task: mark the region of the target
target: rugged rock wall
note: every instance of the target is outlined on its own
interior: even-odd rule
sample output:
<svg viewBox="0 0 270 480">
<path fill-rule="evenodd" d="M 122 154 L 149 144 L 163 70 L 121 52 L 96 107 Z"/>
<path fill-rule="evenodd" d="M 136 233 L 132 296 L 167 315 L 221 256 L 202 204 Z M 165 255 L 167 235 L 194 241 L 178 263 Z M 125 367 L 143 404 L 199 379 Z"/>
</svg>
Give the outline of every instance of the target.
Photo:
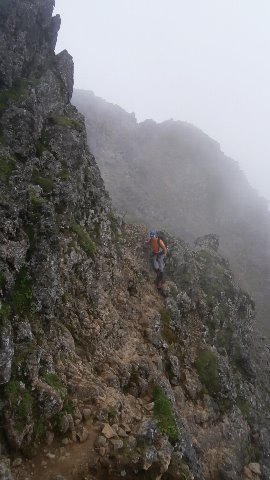
<svg viewBox="0 0 270 480">
<path fill-rule="evenodd" d="M 48 0 L 1 1 L 1 39 L 10 55 L 2 56 L 0 102 L 0 295 L 0 381 L 1 387 L 0 417 L 0 478 L 6 480 L 27 478 L 61 480 L 116 478 L 212 480 L 225 479 L 269 479 L 269 421 L 267 417 L 269 396 L 266 362 L 268 358 L 261 345 L 261 355 L 253 355 L 251 338 L 254 310 L 253 301 L 234 284 L 228 264 L 218 253 L 218 239 L 214 236 L 199 238 L 194 249 L 170 237 L 172 256 L 167 265 L 167 285 L 162 296 L 157 293 L 145 241 L 147 231 L 143 228 L 121 224 L 112 211 L 97 165 L 86 144 L 86 133 L 82 117 L 70 103 L 73 81 L 73 63 L 67 52 L 53 54 L 58 19 L 51 18 L 53 3 Z"/>
<path fill-rule="evenodd" d="M 200 235 L 214 232 L 219 235 L 221 252 L 229 259 L 239 283 L 254 296 L 256 303 L 256 318 L 258 326 L 264 333 L 269 331 L 269 316 L 270 240 L 270 217 L 267 204 L 248 183 L 236 162 L 224 155 L 217 143 L 197 128 L 185 122 L 168 121 L 158 124 L 151 120 L 137 123 L 134 114 L 129 114 L 119 107 L 111 104 L 95 96 L 92 92 L 74 91 L 73 102 L 85 116 L 90 149 L 94 154 L 115 206 L 120 212 L 127 212 L 130 221 L 145 222 L 151 227 L 165 228 L 188 241 L 193 241 Z"/>
</svg>

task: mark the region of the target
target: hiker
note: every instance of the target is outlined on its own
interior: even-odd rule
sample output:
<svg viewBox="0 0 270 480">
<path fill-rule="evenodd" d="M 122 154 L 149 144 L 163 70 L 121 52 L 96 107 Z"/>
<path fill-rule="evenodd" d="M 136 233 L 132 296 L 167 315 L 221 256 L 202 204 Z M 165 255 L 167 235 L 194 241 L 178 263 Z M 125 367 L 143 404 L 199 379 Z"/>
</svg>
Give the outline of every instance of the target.
<svg viewBox="0 0 270 480">
<path fill-rule="evenodd" d="M 165 260 L 167 253 L 167 248 L 163 240 L 158 236 L 158 232 L 155 230 L 151 230 L 149 233 L 149 237 L 147 241 L 150 245 L 152 249 L 153 260 L 153 264 L 156 274 L 157 274 L 156 283 L 158 289 L 162 289 L 164 282 L 164 274 Z"/>
</svg>

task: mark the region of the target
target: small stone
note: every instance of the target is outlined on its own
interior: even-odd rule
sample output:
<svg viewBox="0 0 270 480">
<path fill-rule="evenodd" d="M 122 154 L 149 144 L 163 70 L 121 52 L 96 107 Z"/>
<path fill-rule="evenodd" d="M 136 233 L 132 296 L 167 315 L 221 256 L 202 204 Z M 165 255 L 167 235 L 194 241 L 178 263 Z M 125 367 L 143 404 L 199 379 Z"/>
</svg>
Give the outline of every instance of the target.
<svg viewBox="0 0 270 480">
<path fill-rule="evenodd" d="M 45 435 L 46 443 L 49 447 L 53 442 L 54 438 L 54 433 L 48 430 L 48 432 L 47 430 Z"/>
<path fill-rule="evenodd" d="M 114 424 L 113 423 L 112 428 L 117 434 L 118 432 L 119 427 L 118 424 Z"/>
<path fill-rule="evenodd" d="M 98 447 L 104 447 L 107 443 L 107 442 L 106 438 L 102 435 L 98 436 L 98 437 L 95 442 L 95 446 Z"/>
<path fill-rule="evenodd" d="M 89 432 L 88 431 L 84 426 L 80 432 L 76 434 L 77 438 L 78 439 L 80 443 L 84 443 L 87 439 L 89 435 Z"/>
<path fill-rule="evenodd" d="M 136 438 L 133 436 L 129 436 L 128 441 L 129 446 L 132 448 L 134 448 L 136 445 Z"/>
<path fill-rule="evenodd" d="M 12 466 L 13 467 L 15 468 L 20 466 L 22 463 L 22 459 L 18 457 L 19 458 L 17 458 L 13 461 Z"/>
<path fill-rule="evenodd" d="M 56 455 L 49 452 L 49 453 L 46 454 L 46 457 L 52 460 L 55 459 Z"/>
<path fill-rule="evenodd" d="M 253 476 L 252 472 L 246 465 L 243 470 L 244 478 L 250 480 L 252 480 Z"/>
<path fill-rule="evenodd" d="M 145 404 L 145 409 L 148 411 L 152 411 L 154 408 L 154 402 L 147 404 L 146 406 Z"/>
<path fill-rule="evenodd" d="M 47 464 L 47 462 L 43 460 L 41 463 L 41 464 L 44 468 Z"/>
<path fill-rule="evenodd" d="M 112 445 L 113 443 L 114 449 L 115 450 L 117 450 L 123 448 L 123 441 L 120 439 L 113 439 L 115 440 L 111 440 Z"/>
<path fill-rule="evenodd" d="M 65 437 L 66 438 L 63 438 L 61 443 L 64 445 L 68 445 L 70 442 L 70 440 L 69 439 Z"/>
<path fill-rule="evenodd" d="M 84 420 L 88 420 L 91 416 L 91 410 L 86 408 L 84 409 L 83 410 L 83 418 Z"/>
<path fill-rule="evenodd" d="M 130 433 L 131 432 L 131 428 L 129 427 L 130 426 L 124 423 L 122 423 L 121 426 L 126 432 L 126 433 Z"/>
<path fill-rule="evenodd" d="M 118 435 L 123 438 L 124 438 L 128 437 L 127 432 L 126 434 L 125 430 L 120 427 L 119 427 L 118 431 Z"/>
<path fill-rule="evenodd" d="M 80 420 L 81 422 L 82 418 L 82 415 L 78 407 L 76 407 L 73 413 L 73 415 L 75 419 L 76 420 Z"/>
<path fill-rule="evenodd" d="M 99 450 L 100 457 L 101 455 L 103 457 L 104 456 L 106 452 L 106 448 L 104 447 L 100 447 Z"/>
<path fill-rule="evenodd" d="M 126 475 L 126 471 L 124 470 L 122 470 L 120 474 L 122 476 L 120 477 L 125 477 Z"/>
<path fill-rule="evenodd" d="M 76 424 L 74 425 L 79 425 L 81 423 L 81 419 L 76 419 L 74 423 Z"/>
<path fill-rule="evenodd" d="M 116 436 L 116 433 L 115 432 L 109 424 L 105 424 L 103 428 L 102 433 L 107 439 L 110 439 Z"/>
<path fill-rule="evenodd" d="M 258 463 L 250 463 L 248 466 L 248 467 L 253 473 L 257 475 L 261 475 L 261 471 L 260 464 Z"/>
</svg>

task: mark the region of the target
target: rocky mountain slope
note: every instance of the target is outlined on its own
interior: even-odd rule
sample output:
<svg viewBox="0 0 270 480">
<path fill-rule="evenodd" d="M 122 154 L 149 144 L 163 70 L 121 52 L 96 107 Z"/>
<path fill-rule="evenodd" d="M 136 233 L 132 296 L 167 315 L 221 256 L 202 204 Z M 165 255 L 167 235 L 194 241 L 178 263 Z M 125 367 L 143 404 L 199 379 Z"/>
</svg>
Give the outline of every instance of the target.
<svg viewBox="0 0 270 480">
<path fill-rule="evenodd" d="M 119 107 L 108 103 L 87 91 L 74 91 L 73 102 L 85 116 L 90 149 L 94 154 L 115 206 L 120 212 L 127 213 L 127 218 L 161 228 L 165 228 L 188 241 L 194 241 L 197 236 L 213 232 L 220 236 L 221 251 L 229 258 L 236 277 L 241 285 L 253 294 L 256 302 L 257 320 L 260 329 L 265 333 L 269 333 L 270 287 L 270 218 L 267 203 L 251 188 L 236 162 L 225 156 L 218 144 L 197 128 L 184 122 L 167 121 L 157 125 L 153 120 L 137 123 L 134 114 L 129 114 Z"/>
<path fill-rule="evenodd" d="M 253 334 L 254 301 L 235 284 L 228 264 L 218 252 L 218 238 L 212 234 L 199 238 L 193 249 L 180 240 L 169 237 L 172 255 L 167 264 L 167 283 L 162 296 L 156 291 L 144 227 L 124 224 L 113 211 L 94 158 L 88 150 L 83 118 L 70 103 L 73 81 L 73 63 L 67 52 L 53 54 L 60 18 L 52 17 L 54 0 L 6 0 L 1 2 L 0 19 L 1 56 L 0 73 L 0 237 L 0 480 L 95 480 L 125 478 L 129 479 L 266 480 L 270 477 L 269 390 L 269 357 L 267 349 Z"/>
</svg>

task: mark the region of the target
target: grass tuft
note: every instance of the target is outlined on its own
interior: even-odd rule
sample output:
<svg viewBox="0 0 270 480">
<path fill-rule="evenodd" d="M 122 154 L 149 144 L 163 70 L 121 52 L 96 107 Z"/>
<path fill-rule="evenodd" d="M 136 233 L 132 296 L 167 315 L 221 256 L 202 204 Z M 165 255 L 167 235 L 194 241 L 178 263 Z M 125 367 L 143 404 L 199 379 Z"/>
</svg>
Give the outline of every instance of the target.
<svg viewBox="0 0 270 480">
<path fill-rule="evenodd" d="M 96 246 L 85 229 L 80 225 L 74 222 L 71 225 L 71 230 L 75 233 L 77 234 L 78 242 L 80 246 L 85 252 L 89 257 L 91 257 L 95 254 L 96 250 Z"/>
<path fill-rule="evenodd" d="M 155 385 L 153 389 L 154 411 L 154 416 L 156 420 L 159 430 L 163 433 L 167 435 L 171 443 L 175 443 L 179 438 L 179 434 L 173 412 L 171 403 L 170 401 L 160 386 Z"/>
</svg>

